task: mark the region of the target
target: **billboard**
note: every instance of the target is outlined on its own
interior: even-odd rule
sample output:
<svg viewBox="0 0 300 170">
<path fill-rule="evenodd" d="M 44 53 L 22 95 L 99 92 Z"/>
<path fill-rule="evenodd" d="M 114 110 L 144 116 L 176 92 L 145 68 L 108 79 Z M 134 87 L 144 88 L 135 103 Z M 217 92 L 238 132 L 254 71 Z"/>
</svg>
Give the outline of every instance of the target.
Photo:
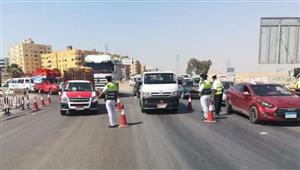
<svg viewBox="0 0 300 170">
<path fill-rule="evenodd" d="M 300 17 L 296 17 L 290 18 L 285 17 L 283 18 L 261 18 L 260 36 L 259 55 L 259 64 L 300 64 Z"/>
</svg>

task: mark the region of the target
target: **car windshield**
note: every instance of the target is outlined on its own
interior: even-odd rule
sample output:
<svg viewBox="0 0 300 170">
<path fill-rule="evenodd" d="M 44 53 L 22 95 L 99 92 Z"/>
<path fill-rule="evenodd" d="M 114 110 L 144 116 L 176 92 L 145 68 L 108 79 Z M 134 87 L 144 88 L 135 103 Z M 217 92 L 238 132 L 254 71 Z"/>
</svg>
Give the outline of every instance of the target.
<svg viewBox="0 0 300 170">
<path fill-rule="evenodd" d="M 284 87 L 280 85 L 274 84 L 269 84 L 267 85 L 261 84 L 257 85 L 252 85 L 253 90 L 256 95 L 261 96 L 290 96 L 293 94 L 289 91 Z"/>
<path fill-rule="evenodd" d="M 91 91 L 93 90 L 91 85 L 90 83 L 80 82 L 69 82 L 64 89 L 66 91 Z"/>
<path fill-rule="evenodd" d="M 153 73 L 151 74 L 145 74 L 144 77 L 144 84 L 170 84 L 177 83 L 176 80 L 175 75 L 171 73 Z"/>
<path fill-rule="evenodd" d="M 191 81 L 183 81 L 182 84 L 183 87 L 192 87 L 193 85 Z"/>
<path fill-rule="evenodd" d="M 222 82 L 224 89 L 228 89 L 234 85 L 234 83 L 232 82 Z"/>
</svg>

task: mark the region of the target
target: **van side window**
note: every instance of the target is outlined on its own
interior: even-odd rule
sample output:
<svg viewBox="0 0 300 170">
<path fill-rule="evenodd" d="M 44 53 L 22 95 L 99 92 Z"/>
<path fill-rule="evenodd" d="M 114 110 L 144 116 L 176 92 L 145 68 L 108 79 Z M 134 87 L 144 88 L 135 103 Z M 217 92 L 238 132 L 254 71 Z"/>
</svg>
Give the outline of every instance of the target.
<svg viewBox="0 0 300 170">
<path fill-rule="evenodd" d="M 22 84 L 24 83 L 24 79 L 19 79 L 17 83 Z"/>
<path fill-rule="evenodd" d="M 27 79 L 26 78 L 25 83 L 30 83 L 29 79 Z"/>
<path fill-rule="evenodd" d="M 12 80 L 11 83 L 15 84 L 16 82 L 17 84 L 17 80 Z"/>
</svg>

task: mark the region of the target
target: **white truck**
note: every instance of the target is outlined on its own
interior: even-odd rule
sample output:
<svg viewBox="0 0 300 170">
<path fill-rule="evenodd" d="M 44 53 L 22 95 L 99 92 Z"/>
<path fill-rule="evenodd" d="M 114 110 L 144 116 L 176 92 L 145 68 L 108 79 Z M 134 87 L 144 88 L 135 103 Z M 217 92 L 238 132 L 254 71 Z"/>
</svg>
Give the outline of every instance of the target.
<svg viewBox="0 0 300 170">
<path fill-rule="evenodd" d="M 89 67 L 93 69 L 93 73 L 95 90 L 99 92 L 100 91 L 102 91 L 107 82 L 106 81 L 106 76 L 111 76 L 115 82 L 121 78 L 121 70 L 117 65 L 116 61 L 114 60 L 112 56 L 105 54 L 103 55 L 87 55 L 85 58 L 85 66 Z"/>
<path fill-rule="evenodd" d="M 157 109 L 164 110 L 169 109 L 175 112 L 177 112 L 178 107 L 179 105 L 178 86 L 176 78 L 176 76 L 174 72 L 168 71 L 157 71 L 155 72 L 144 72 L 142 78 L 141 86 L 140 91 L 140 103 L 141 111 L 144 112 L 147 110 Z"/>
</svg>

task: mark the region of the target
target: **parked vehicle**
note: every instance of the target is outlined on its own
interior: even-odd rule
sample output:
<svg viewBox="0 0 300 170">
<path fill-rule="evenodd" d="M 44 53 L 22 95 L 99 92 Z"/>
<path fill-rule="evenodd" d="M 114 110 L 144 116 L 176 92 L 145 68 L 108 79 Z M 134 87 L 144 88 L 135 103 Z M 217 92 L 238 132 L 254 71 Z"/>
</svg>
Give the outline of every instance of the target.
<svg viewBox="0 0 300 170">
<path fill-rule="evenodd" d="M 137 76 L 136 76 L 134 80 L 135 82 L 133 88 L 133 95 L 136 96 L 138 97 L 136 98 L 140 98 L 140 87 L 142 82 L 141 79 L 141 75 Z"/>
<path fill-rule="evenodd" d="M 52 94 L 54 93 L 58 93 L 58 80 L 61 75 L 59 71 L 60 70 L 54 69 L 39 68 L 35 70 L 32 77 L 35 85 L 35 91 L 36 91 L 40 93 L 48 93 Z"/>
<path fill-rule="evenodd" d="M 191 98 L 198 98 L 200 97 L 199 94 L 198 90 L 193 87 L 193 85 L 192 81 L 188 78 L 184 78 L 180 84 L 179 82 L 179 94 L 182 99 L 187 99 L 191 94 Z"/>
<path fill-rule="evenodd" d="M 34 84 L 32 78 L 28 77 L 24 77 L 22 78 L 13 78 L 8 81 L 7 80 L 8 88 L 11 89 L 25 89 L 30 91 L 31 92 L 35 91 L 34 90 L 35 85 Z"/>
<path fill-rule="evenodd" d="M 230 113 L 233 111 L 238 111 L 247 115 L 252 123 L 256 123 L 262 121 L 286 121 L 295 120 L 300 121 L 300 97 L 291 93 L 288 89 L 281 85 L 275 84 L 266 84 L 244 83 L 240 83 L 228 89 L 227 94 L 226 104 L 227 112 Z"/>
<path fill-rule="evenodd" d="M 234 82 L 232 81 L 221 81 L 221 82 L 223 86 L 223 92 L 222 99 L 222 103 L 225 104 L 227 90 L 231 87 L 234 86 Z"/>
<path fill-rule="evenodd" d="M 70 111 L 79 111 L 88 110 L 94 112 L 98 112 L 98 98 L 94 89 L 93 84 L 91 81 L 85 80 L 70 80 L 65 82 L 63 87 L 62 89 L 62 93 L 60 99 L 60 109 L 61 115 L 65 115 L 70 113 Z"/>
<path fill-rule="evenodd" d="M 178 107 L 179 103 L 178 90 L 178 86 L 175 74 L 172 72 L 164 71 L 158 71 L 154 72 L 144 72 L 142 78 L 142 85 L 140 89 L 141 94 L 140 99 L 140 104 L 142 113 L 143 112 L 150 109 L 164 109 L 162 110 L 170 109 L 174 111 L 175 112 L 177 112 Z"/>
</svg>

